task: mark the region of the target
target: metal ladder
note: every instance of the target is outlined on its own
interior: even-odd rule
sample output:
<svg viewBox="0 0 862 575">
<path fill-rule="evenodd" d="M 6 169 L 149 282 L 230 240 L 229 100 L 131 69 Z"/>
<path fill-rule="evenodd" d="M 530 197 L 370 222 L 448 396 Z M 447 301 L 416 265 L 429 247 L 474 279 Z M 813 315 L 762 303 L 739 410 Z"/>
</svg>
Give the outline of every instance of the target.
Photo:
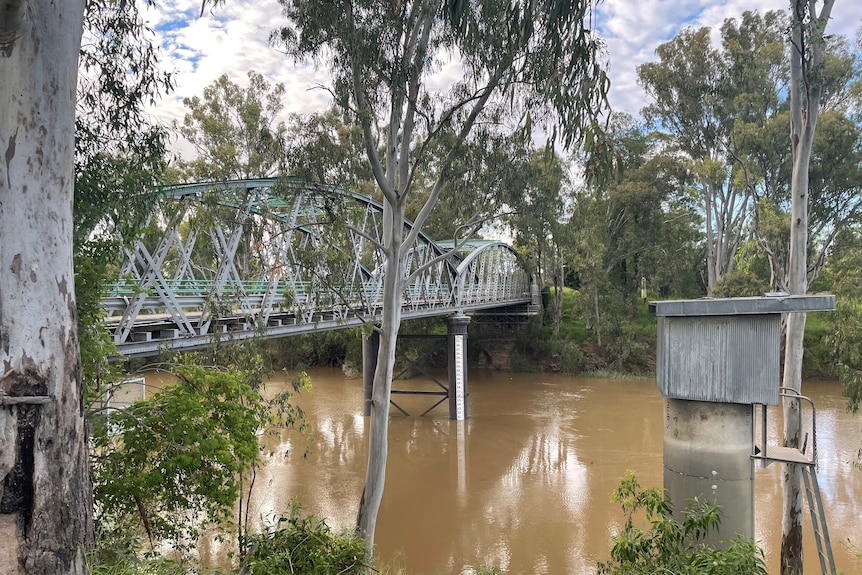
<svg viewBox="0 0 862 575">
<path fill-rule="evenodd" d="M 836 569 L 831 542 L 828 531 L 820 489 L 817 477 L 815 465 L 802 465 L 802 474 L 817 547 L 819 561 L 823 575 L 836 575 Z"/>
<path fill-rule="evenodd" d="M 816 410 L 813 402 L 810 398 L 801 395 L 790 389 L 781 387 L 780 392 L 781 397 L 805 401 L 810 405 L 812 414 L 812 455 L 810 459 L 805 453 L 805 445 L 802 451 L 794 448 L 778 446 L 767 446 L 767 420 L 766 405 L 761 404 L 761 436 L 753 438 L 752 458 L 760 459 L 764 468 L 773 462 L 796 464 L 800 466 L 815 538 L 822 575 L 836 575 L 837 572 L 816 471 L 817 459 L 816 428 Z"/>
</svg>

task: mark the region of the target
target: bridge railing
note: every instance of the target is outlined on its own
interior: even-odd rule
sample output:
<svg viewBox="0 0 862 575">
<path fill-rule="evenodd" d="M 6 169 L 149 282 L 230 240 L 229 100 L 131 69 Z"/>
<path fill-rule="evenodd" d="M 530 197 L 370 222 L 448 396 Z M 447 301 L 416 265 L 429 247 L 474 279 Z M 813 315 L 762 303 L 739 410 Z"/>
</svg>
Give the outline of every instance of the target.
<svg viewBox="0 0 862 575">
<path fill-rule="evenodd" d="M 177 340 L 164 343 L 178 347 L 200 346 L 206 337 L 225 329 L 241 332 L 264 331 L 274 336 L 316 329 L 331 329 L 378 319 L 382 305 L 382 206 L 368 198 L 318 186 L 304 186 L 293 179 L 286 184 L 292 193 L 285 195 L 275 180 L 189 185 L 166 189 L 165 203 L 153 217 L 151 227 L 163 230 L 161 238 L 138 242 L 122 268 L 121 279 L 107 287 L 102 303 L 116 343 L 124 354 L 143 342 L 150 351 L 152 342 L 163 339 Z M 529 299 L 529 281 L 512 248 L 500 242 L 469 242 L 456 249 L 420 234 L 416 245 L 407 253 L 404 273 L 417 276 L 401 295 L 403 317 L 420 317 L 518 303 Z M 353 202 L 354 208 L 344 210 L 347 224 L 339 223 L 327 211 L 338 203 Z M 326 226 L 336 226 L 338 233 L 327 233 Z"/>
</svg>

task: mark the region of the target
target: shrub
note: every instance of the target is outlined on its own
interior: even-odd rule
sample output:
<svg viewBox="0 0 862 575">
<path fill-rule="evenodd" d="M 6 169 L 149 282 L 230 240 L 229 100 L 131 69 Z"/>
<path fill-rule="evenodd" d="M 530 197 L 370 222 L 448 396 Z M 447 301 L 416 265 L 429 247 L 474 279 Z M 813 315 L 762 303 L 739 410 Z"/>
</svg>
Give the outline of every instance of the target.
<svg viewBox="0 0 862 575">
<path fill-rule="evenodd" d="M 364 573 L 368 563 L 363 540 L 353 533 L 334 534 L 323 519 L 312 516 L 302 516 L 300 507 L 294 503 L 289 516 L 280 518 L 275 528 L 262 533 L 247 536 L 244 547 L 249 550 L 245 560 L 244 572 L 250 575 L 295 575 L 303 574 L 326 575 L 359 575 Z"/>
<path fill-rule="evenodd" d="M 599 563 L 597 567 L 599 575 L 652 575 L 658 573 L 681 575 L 767 575 L 763 553 L 752 540 L 739 536 L 728 544 L 727 549 L 717 549 L 704 543 L 705 537 L 720 525 L 720 512 L 718 506 L 712 502 L 693 499 L 685 509 L 682 522 L 673 519 L 671 504 L 658 489 L 641 490 L 633 473 L 629 472 L 621 481 L 613 495 L 613 500 L 620 503 L 627 521 L 622 532 L 612 538 L 611 560 L 607 563 Z M 650 526 L 645 531 L 634 526 L 633 515 L 645 512 L 645 523 Z"/>
</svg>

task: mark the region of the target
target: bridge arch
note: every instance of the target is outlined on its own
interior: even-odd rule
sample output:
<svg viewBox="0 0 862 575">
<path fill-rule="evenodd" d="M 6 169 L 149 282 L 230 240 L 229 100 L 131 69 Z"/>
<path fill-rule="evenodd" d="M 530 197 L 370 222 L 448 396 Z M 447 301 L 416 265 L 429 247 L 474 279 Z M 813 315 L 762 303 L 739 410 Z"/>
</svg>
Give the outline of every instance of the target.
<svg viewBox="0 0 862 575">
<path fill-rule="evenodd" d="M 124 355 L 151 355 L 162 347 L 185 348 L 202 347 L 217 337 L 247 338 L 257 334 L 269 337 L 344 327 L 380 319 L 384 266 L 382 252 L 383 206 L 373 199 L 332 186 L 309 184 L 293 177 L 189 184 L 163 187 L 146 231 L 127 255 L 117 282 L 111 285 L 101 301 L 116 344 Z M 420 232 L 401 273 L 412 279 L 402 294 L 403 318 L 432 316 L 529 302 L 529 279 L 511 247 L 501 242 L 470 241 L 455 247 L 452 242 L 437 242 Z M 402 223 L 409 232 L 413 222 Z"/>
</svg>

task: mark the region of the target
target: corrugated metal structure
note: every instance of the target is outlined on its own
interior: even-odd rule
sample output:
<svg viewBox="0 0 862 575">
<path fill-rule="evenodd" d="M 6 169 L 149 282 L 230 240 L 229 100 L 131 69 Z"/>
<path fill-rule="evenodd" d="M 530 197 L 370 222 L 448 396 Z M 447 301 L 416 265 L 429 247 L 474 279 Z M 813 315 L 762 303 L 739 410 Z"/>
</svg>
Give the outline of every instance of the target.
<svg viewBox="0 0 862 575">
<path fill-rule="evenodd" d="M 783 296 L 663 301 L 650 304 L 658 317 L 657 383 L 662 395 L 667 398 L 729 403 L 778 405 L 780 377 L 780 326 L 782 313 L 832 310 L 836 307 L 833 295 Z"/>
</svg>

